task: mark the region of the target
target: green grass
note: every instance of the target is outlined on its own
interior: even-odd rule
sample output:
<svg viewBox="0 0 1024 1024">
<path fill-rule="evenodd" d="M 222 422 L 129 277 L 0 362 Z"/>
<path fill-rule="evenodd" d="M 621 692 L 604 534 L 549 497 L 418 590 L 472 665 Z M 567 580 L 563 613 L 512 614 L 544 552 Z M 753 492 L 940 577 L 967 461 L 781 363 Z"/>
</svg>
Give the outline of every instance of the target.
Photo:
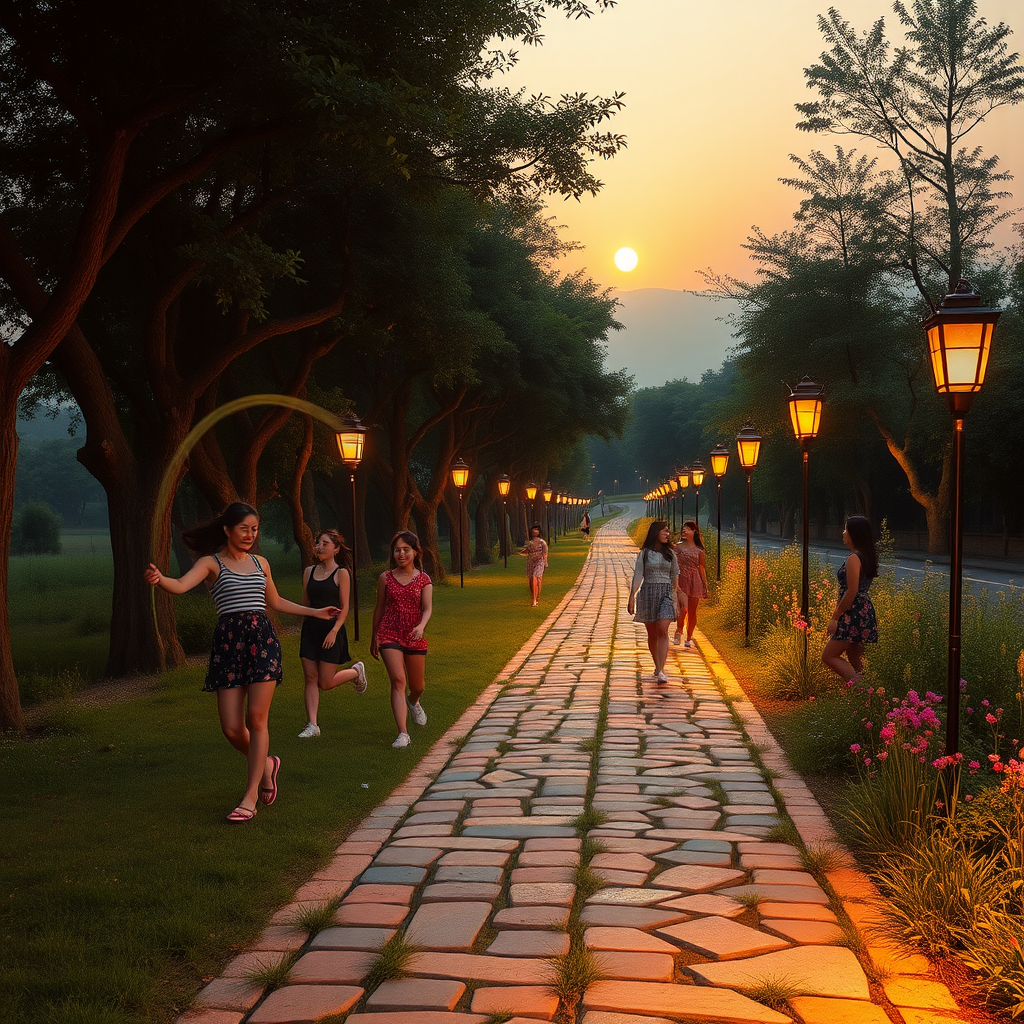
<svg viewBox="0 0 1024 1024">
<path fill-rule="evenodd" d="M 244 763 L 220 735 L 213 695 L 199 693 L 205 669 L 191 666 L 165 674 L 156 692 L 111 707 L 76 709 L 67 701 L 60 731 L 0 745 L 3 839 L 0 849 L 0 1003 L 5 1009 L 4 1024 L 147 1024 L 171 1020 L 186 1007 L 200 987 L 262 930 L 269 918 L 335 849 L 343 835 L 392 790 L 524 643 L 577 577 L 587 546 L 568 536 L 552 547 L 541 606 L 531 609 L 522 563 L 493 565 L 468 573 L 465 588 L 436 586 L 424 704 L 430 720 L 404 752 L 389 748 L 395 732 L 383 669 L 367 657 L 371 578 L 362 608 L 362 637 L 353 654 L 369 661 L 370 688 L 360 697 L 347 686 L 321 696 L 321 739 L 308 741 L 295 737 L 305 722 L 297 634 L 284 634 L 285 682 L 277 692 L 271 716 L 272 750 L 283 758 L 280 800 L 246 825 L 229 826 L 223 819 L 240 797 Z M 300 577 L 290 560 L 270 552 L 280 590 L 294 598 Z M 70 605 L 80 592 L 67 582 Z"/>
</svg>

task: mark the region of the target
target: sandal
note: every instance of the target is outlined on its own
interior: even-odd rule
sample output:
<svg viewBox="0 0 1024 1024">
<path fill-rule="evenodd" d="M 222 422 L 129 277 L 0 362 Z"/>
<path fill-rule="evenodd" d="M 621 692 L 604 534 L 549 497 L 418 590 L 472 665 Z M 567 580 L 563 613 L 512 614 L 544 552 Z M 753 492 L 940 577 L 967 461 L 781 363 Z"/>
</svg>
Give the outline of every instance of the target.
<svg viewBox="0 0 1024 1024">
<path fill-rule="evenodd" d="M 250 821 L 255 818 L 257 811 L 256 807 L 250 809 L 240 804 L 227 816 L 226 820 L 231 823 L 241 823 Z"/>
<path fill-rule="evenodd" d="M 274 763 L 271 772 L 271 787 L 260 786 L 260 797 L 263 803 L 268 806 L 272 805 L 276 800 L 278 793 L 277 777 L 281 766 L 281 761 L 280 757 L 271 755 L 269 759 Z"/>
</svg>

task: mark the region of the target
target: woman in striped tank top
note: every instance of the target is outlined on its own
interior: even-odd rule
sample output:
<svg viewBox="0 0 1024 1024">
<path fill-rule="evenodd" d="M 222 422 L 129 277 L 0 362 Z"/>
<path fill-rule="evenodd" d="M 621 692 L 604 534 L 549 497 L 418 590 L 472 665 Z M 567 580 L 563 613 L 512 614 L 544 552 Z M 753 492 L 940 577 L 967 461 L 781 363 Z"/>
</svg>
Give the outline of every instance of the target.
<svg viewBox="0 0 1024 1024">
<path fill-rule="evenodd" d="M 284 599 L 277 592 L 267 560 L 253 553 L 258 538 L 259 518 L 254 508 L 244 503 L 233 503 L 217 518 L 182 534 L 188 547 L 201 557 L 180 579 L 164 576 L 152 562 L 144 574 L 147 582 L 171 594 L 184 594 L 203 582 L 209 585 L 219 616 L 214 636 L 204 691 L 216 693 L 221 728 L 230 743 L 248 759 L 247 785 L 242 799 L 226 819 L 234 824 L 254 819 L 259 799 L 268 806 L 276 800 L 281 758 L 269 755 L 268 715 L 274 691 L 282 679 L 281 647 L 265 611 L 268 606 L 276 612 L 330 619 L 340 615 L 339 607 L 309 608 Z"/>
</svg>

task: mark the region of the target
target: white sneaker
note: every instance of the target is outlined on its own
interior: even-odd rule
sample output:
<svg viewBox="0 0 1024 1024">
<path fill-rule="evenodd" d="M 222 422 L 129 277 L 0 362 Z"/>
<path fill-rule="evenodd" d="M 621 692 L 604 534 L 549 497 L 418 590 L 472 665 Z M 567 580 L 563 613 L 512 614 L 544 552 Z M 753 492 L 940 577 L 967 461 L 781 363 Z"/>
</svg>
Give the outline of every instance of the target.
<svg viewBox="0 0 1024 1024">
<path fill-rule="evenodd" d="M 365 670 L 364 662 L 360 661 L 353 664 L 353 669 L 357 672 L 357 677 L 354 683 L 354 688 L 356 693 L 364 693 L 367 688 L 368 682 Z"/>
<path fill-rule="evenodd" d="M 419 726 L 424 726 L 427 722 L 427 717 L 419 702 L 412 704 L 407 703 L 413 722 Z"/>
<path fill-rule="evenodd" d="M 313 738 L 321 736 L 321 730 L 315 723 L 309 722 L 298 735 L 298 738 Z"/>
<path fill-rule="evenodd" d="M 685 649 L 695 649 L 695 644 L 691 639 L 687 639 L 683 645 Z"/>
<path fill-rule="evenodd" d="M 411 742 L 411 739 L 408 733 L 403 732 L 399 734 L 395 741 L 391 744 L 393 748 L 404 748 L 409 746 Z"/>
<path fill-rule="evenodd" d="M 655 677 L 657 682 L 664 684 L 668 682 L 668 678 L 664 672 L 658 672 Z"/>
</svg>

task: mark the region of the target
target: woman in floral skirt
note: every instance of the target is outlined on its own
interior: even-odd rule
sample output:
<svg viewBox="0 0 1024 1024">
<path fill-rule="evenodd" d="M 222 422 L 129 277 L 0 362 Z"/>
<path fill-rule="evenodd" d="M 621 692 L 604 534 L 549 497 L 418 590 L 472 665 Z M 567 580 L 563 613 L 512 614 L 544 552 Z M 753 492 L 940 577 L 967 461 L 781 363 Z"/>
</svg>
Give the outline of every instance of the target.
<svg viewBox="0 0 1024 1024">
<path fill-rule="evenodd" d="M 870 522 L 864 516 L 851 516 L 847 520 L 842 539 L 851 553 L 838 571 L 839 595 L 834 613 L 826 628 L 829 638 L 822 655 L 823 664 L 846 681 L 856 680 L 863 671 L 864 645 L 878 642 L 876 614 L 868 593 L 872 581 L 878 574 L 878 561 Z"/>
</svg>

